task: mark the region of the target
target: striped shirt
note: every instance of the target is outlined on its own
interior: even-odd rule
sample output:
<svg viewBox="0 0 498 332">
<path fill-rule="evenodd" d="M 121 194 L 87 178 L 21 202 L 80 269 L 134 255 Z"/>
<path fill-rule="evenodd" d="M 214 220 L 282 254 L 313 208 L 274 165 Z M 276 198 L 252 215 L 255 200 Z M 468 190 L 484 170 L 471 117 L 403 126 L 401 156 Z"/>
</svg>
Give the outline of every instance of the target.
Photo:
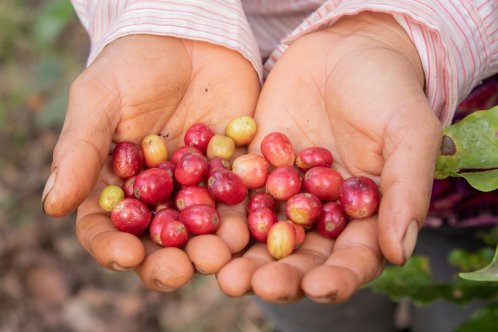
<svg viewBox="0 0 498 332">
<path fill-rule="evenodd" d="M 289 45 L 302 35 L 330 26 L 342 16 L 355 14 L 365 10 L 390 13 L 410 36 L 419 53 L 425 73 L 426 94 L 431 105 L 445 126 L 450 124 L 457 106 L 479 82 L 498 71 L 498 0 L 279 0 L 170 0 L 166 1 L 128 0 L 71 0 L 82 23 L 90 35 L 91 47 L 88 63 L 92 62 L 105 46 L 117 38 L 132 34 L 156 34 L 205 41 L 224 46 L 239 52 L 250 61 L 262 80 Z M 261 58 L 268 58 L 266 63 L 262 64 Z"/>
</svg>

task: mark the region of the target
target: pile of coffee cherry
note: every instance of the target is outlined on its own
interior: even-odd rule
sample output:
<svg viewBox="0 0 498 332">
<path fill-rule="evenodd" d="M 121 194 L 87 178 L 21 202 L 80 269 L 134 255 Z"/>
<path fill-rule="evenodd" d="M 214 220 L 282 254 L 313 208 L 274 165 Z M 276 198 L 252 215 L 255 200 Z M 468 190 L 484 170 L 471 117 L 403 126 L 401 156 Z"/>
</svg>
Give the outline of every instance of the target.
<svg viewBox="0 0 498 332">
<path fill-rule="evenodd" d="M 353 176 L 344 179 L 333 166 L 333 155 L 327 148 L 311 146 L 297 152 L 287 136 L 281 132 L 271 132 L 262 139 L 260 146 L 261 154 L 248 153 L 234 157 L 236 147 L 248 145 L 256 135 L 256 123 L 252 117 L 244 116 L 230 120 L 223 134 L 217 134 L 205 123 L 195 123 L 184 134 L 184 145 L 169 153 L 165 136 L 154 134 L 144 137 L 141 143 L 123 142 L 116 144 L 112 156 L 113 172 L 123 180 L 122 185 L 108 185 L 100 193 L 99 206 L 110 214 L 111 219 L 118 230 L 140 236 L 148 234 L 154 242 L 165 247 L 184 247 L 191 237 L 202 234 L 214 234 L 222 222 L 217 208 L 219 204 L 230 205 L 240 204 L 247 200 L 247 226 L 253 241 L 266 243 L 269 253 L 277 259 L 287 256 L 303 244 L 307 231 L 315 230 L 324 237 L 331 239 L 337 238 L 344 229 L 351 218 L 358 219 L 369 217 L 377 212 L 380 201 L 380 194 L 377 184 L 370 178 L 363 176 Z"/>
</svg>

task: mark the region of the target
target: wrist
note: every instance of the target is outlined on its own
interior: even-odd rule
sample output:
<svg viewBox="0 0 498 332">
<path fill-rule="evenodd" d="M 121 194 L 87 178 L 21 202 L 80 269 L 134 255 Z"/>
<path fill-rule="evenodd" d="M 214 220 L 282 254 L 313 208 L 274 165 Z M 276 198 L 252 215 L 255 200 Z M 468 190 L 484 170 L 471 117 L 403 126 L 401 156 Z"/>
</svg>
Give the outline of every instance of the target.
<svg viewBox="0 0 498 332">
<path fill-rule="evenodd" d="M 419 54 L 411 39 L 400 24 L 389 14 L 365 11 L 355 15 L 344 16 L 332 25 L 317 32 L 317 33 L 324 32 L 335 35 L 335 43 L 340 48 L 351 49 L 352 45 L 355 47 L 368 48 L 381 48 L 395 53 L 403 57 L 410 66 L 422 89 L 424 88 L 425 82 L 425 74 Z"/>
</svg>

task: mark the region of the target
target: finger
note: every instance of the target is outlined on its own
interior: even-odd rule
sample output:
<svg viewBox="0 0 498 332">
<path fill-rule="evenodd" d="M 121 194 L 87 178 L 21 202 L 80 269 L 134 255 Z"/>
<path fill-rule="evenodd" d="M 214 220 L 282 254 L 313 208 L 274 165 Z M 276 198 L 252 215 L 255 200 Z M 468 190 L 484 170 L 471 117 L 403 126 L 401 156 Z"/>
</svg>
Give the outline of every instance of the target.
<svg viewBox="0 0 498 332">
<path fill-rule="evenodd" d="M 76 231 L 78 239 L 83 248 L 89 252 L 100 265 L 109 269 L 119 271 L 125 270 L 133 268 L 142 262 L 145 256 L 145 249 L 140 239 L 133 235 L 125 232 L 118 231 L 110 219 L 109 215 L 103 212 L 98 205 L 97 197 L 100 190 L 106 183 L 99 182 L 94 189 L 89 197 L 78 209 L 76 225 Z"/>
<path fill-rule="evenodd" d="M 379 212 L 379 241 L 383 253 L 388 260 L 395 264 L 402 264 L 411 256 L 416 242 L 418 230 L 426 217 L 429 205 L 434 174 L 435 160 L 438 153 L 441 140 L 441 126 L 435 115 L 424 100 L 412 106 L 412 112 L 394 117 L 387 128 L 384 149 L 385 166 L 382 172 L 380 185 L 382 196 Z"/>
<path fill-rule="evenodd" d="M 102 166 L 109 152 L 112 134 L 117 124 L 117 104 L 118 98 L 115 91 L 110 89 L 102 81 L 83 74 L 73 83 L 69 96 L 68 109 L 62 131 L 54 151 L 51 173 L 47 181 L 42 197 L 42 203 L 44 212 L 52 216 L 60 216 L 68 214 L 83 202 L 97 180 Z"/>
<path fill-rule="evenodd" d="M 145 250 L 140 240 L 134 235 L 116 230 L 109 217 L 103 214 L 89 214 L 84 217 L 78 219 L 76 225 L 76 230 L 79 241 L 83 248 L 89 252 L 100 265 L 112 270 L 121 271 L 129 269 L 134 267 L 142 262 L 145 256 Z"/>
<path fill-rule="evenodd" d="M 218 272 L 223 266 L 229 262 L 231 258 L 231 254 L 229 249 L 225 242 L 217 236 L 212 234 L 206 234 L 202 235 L 198 235 L 191 238 L 186 244 L 185 251 L 195 267 L 197 271 L 203 274 L 213 274 Z"/>
<path fill-rule="evenodd" d="M 194 274 L 194 268 L 186 252 L 181 249 L 172 247 L 168 248 L 160 248 L 148 254 L 144 262 L 137 267 L 135 271 L 145 286 L 153 290 L 168 292 L 175 290 L 187 284 L 192 278 Z"/>
<path fill-rule="evenodd" d="M 173 128 L 181 128 L 180 133 L 184 133 L 191 124 L 198 122 L 206 123 L 214 132 L 222 134 L 228 121 L 233 118 L 244 115 L 253 115 L 259 91 L 258 78 L 252 67 L 245 58 L 241 57 L 237 53 L 225 48 L 202 43 L 196 43 L 195 48 L 198 52 L 191 52 L 193 68 L 201 68 L 194 73 L 195 79 L 191 82 L 185 95 L 168 125 Z M 217 273 L 231 258 L 231 254 L 239 252 L 244 249 L 249 241 L 249 233 L 246 225 L 244 203 L 236 206 L 229 206 L 219 205 L 218 208 L 222 222 L 215 236 L 196 236 L 189 241 L 185 249 L 197 270 L 202 273 L 207 274 Z M 223 63 L 223 66 L 213 66 L 212 63 Z"/>
<path fill-rule="evenodd" d="M 302 283 L 302 289 L 308 297 L 317 302 L 330 303 L 343 302 L 367 282 L 380 275 L 382 269 L 383 259 L 377 241 L 377 223 L 375 218 L 367 218 L 369 219 L 355 220 L 351 221 L 343 232 L 336 240 L 332 253 L 328 258 L 323 265 L 311 269 L 304 277 Z"/>
<path fill-rule="evenodd" d="M 254 273 L 259 267 L 272 261 L 273 259 L 268 252 L 265 244 L 258 243 L 251 246 L 243 256 L 234 259 L 224 266 L 217 274 L 217 281 L 220 288 L 226 295 L 235 297 L 244 295 L 252 292 L 251 280 Z"/>
<path fill-rule="evenodd" d="M 249 242 L 250 236 L 246 221 L 245 204 L 247 203 L 242 203 L 235 206 L 230 206 L 219 204 L 217 208 L 222 221 L 220 226 L 216 233 L 219 238 L 223 240 L 232 254 L 240 252 L 246 247 Z"/>
<path fill-rule="evenodd" d="M 96 184 L 87 198 L 78 209 L 76 217 L 76 233 L 79 241 L 83 248 L 89 252 L 96 260 L 102 266 L 115 270 L 124 270 L 132 268 L 141 263 L 145 257 L 144 247 L 139 239 L 135 236 L 131 234 L 118 231 L 112 222 L 108 213 L 105 213 L 99 205 L 98 200 L 102 189 L 107 185 L 120 185 L 120 179 L 113 174 L 110 157 L 102 170 L 101 174 L 101 178 Z"/>
<path fill-rule="evenodd" d="M 87 250 L 101 266 L 117 271 L 123 271 L 133 268 L 142 262 L 145 257 L 144 247 L 138 238 L 131 234 L 117 231 L 113 229 L 107 218 L 98 220 L 96 217 L 92 223 L 89 219 L 90 217 L 81 219 L 81 223 L 85 223 L 92 224 L 92 231 L 96 233 L 92 236 Z M 79 232 L 84 232 L 85 226 L 77 228 Z"/>
<path fill-rule="evenodd" d="M 76 227 L 78 238 L 83 248 L 91 254 L 100 265 L 115 271 L 120 271 L 134 268 L 136 273 L 146 287 L 154 290 L 167 292 L 174 290 L 186 284 L 192 278 L 194 270 L 190 259 L 183 250 L 162 250 L 175 248 L 161 248 L 146 237 L 141 239 L 131 234 L 117 230 L 108 216 L 102 212 L 96 200 L 96 195 L 105 184 L 100 180 L 89 197 L 78 210 Z"/>
<path fill-rule="evenodd" d="M 272 262 L 261 267 L 254 274 L 252 278 L 252 287 L 255 294 L 265 301 L 276 303 L 288 303 L 297 301 L 302 295 L 301 282 L 304 275 L 313 268 L 322 264 L 332 251 L 333 241 L 325 238 L 314 232 L 309 232 L 306 236 L 305 240 L 301 248 L 292 254 L 277 261 Z"/>
</svg>

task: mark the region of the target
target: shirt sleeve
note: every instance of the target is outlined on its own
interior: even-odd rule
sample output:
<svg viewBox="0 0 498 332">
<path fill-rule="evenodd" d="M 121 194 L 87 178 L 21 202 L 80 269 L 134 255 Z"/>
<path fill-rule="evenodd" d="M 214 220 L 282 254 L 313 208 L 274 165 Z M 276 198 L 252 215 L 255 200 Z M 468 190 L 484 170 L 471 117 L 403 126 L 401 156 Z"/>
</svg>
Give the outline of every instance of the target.
<svg viewBox="0 0 498 332">
<path fill-rule="evenodd" d="M 425 73 L 426 93 L 431 106 L 436 111 L 443 125 L 449 125 L 458 104 L 480 81 L 498 71 L 498 0 L 391 0 L 387 1 L 377 0 L 328 0 L 284 39 L 282 44 L 274 51 L 265 65 L 265 72 L 269 71 L 280 56 L 291 43 L 302 35 L 328 27 L 344 15 L 354 15 L 363 11 L 372 11 L 392 14 L 410 37 L 419 53 Z"/>
<path fill-rule="evenodd" d="M 123 36 L 135 34 L 149 34 L 170 36 L 208 42 L 226 47 L 240 53 L 249 60 L 261 78 L 262 74 L 262 68 L 261 59 L 256 41 L 247 22 L 240 0 L 174 0 L 170 1 L 118 0 L 71 0 L 74 8 L 82 24 L 89 33 L 91 44 L 88 65 L 93 61 L 106 45 Z"/>
</svg>

